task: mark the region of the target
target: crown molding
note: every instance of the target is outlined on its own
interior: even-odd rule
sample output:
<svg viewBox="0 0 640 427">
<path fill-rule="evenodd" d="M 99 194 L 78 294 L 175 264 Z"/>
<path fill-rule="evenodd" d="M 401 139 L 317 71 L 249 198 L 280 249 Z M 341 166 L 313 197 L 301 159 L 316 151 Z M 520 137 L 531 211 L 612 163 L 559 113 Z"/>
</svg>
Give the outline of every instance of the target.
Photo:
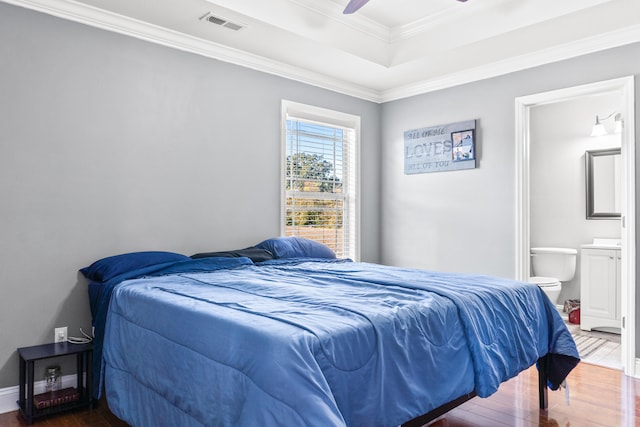
<svg viewBox="0 0 640 427">
<path fill-rule="evenodd" d="M 291 2 L 338 22 L 342 25 L 349 27 L 364 34 L 386 43 L 390 43 L 391 33 L 390 28 L 366 17 L 362 15 L 356 14 L 345 16 L 342 12 L 343 8 L 332 2 L 319 2 L 316 0 L 288 0 Z"/>
<path fill-rule="evenodd" d="M 446 9 L 438 13 L 414 21 L 407 24 L 394 27 L 390 29 L 390 35 L 389 39 L 390 43 L 396 43 L 432 30 L 436 26 L 454 21 L 459 15 L 459 11 L 452 9 Z"/>
<path fill-rule="evenodd" d="M 633 43 L 640 42 L 640 24 L 617 30 L 601 35 L 591 37 L 558 46 L 495 62 L 482 66 L 460 71 L 443 76 L 383 91 L 379 95 L 380 103 L 388 102 L 430 92 L 494 77 L 588 54 Z"/>
<path fill-rule="evenodd" d="M 81 3 L 70 0 L 1 0 L 1 1 L 83 24 L 177 49 L 226 62 L 311 85 L 330 90 L 358 98 L 379 103 L 379 91 L 360 86 L 338 79 L 287 64 L 213 42 L 188 35 Z"/>
<path fill-rule="evenodd" d="M 555 47 L 430 79 L 381 91 L 357 85 L 352 83 L 236 49 L 110 12 L 71 0 L 0 0 L 4 2 L 91 26 L 237 65 L 377 103 L 384 103 L 514 72 L 590 53 L 640 41 L 640 24 Z M 295 0 L 302 3 L 308 0 Z"/>
</svg>

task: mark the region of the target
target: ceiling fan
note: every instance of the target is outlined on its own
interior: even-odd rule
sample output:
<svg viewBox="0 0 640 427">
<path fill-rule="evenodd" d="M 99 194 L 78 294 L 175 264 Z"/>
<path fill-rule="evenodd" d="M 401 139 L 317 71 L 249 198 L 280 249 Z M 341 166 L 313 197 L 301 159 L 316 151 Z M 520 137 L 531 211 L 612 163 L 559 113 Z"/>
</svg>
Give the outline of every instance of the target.
<svg viewBox="0 0 640 427">
<path fill-rule="evenodd" d="M 365 5 L 370 0 L 350 0 L 343 12 L 343 14 L 351 14 L 355 12 Z M 457 0 L 457 1 L 461 2 L 465 2 L 468 0 Z"/>
</svg>

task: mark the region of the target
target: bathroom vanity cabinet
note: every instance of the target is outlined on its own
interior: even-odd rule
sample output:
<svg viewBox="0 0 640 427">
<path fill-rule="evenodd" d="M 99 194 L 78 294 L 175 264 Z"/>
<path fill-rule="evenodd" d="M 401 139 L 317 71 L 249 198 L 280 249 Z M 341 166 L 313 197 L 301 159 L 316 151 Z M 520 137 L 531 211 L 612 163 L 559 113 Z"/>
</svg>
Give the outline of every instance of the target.
<svg viewBox="0 0 640 427">
<path fill-rule="evenodd" d="M 621 251 L 619 247 L 611 247 L 592 245 L 583 245 L 581 251 L 581 275 L 580 279 L 581 299 L 580 329 L 585 330 L 591 330 L 595 328 L 604 328 L 611 332 L 620 333 L 621 323 Z"/>
</svg>

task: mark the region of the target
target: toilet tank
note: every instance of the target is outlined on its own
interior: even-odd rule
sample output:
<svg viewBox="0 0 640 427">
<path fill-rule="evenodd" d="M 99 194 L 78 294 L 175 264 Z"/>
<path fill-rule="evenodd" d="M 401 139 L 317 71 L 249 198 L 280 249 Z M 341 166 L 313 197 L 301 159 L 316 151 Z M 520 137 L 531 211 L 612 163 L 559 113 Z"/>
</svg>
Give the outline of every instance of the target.
<svg viewBox="0 0 640 427">
<path fill-rule="evenodd" d="M 576 266 L 577 250 L 570 248 L 539 247 L 537 248 L 531 248 L 531 258 L 533 274 L 535 276 L 552 277 L 564 282 L 572 280 L 575 274 Z"/>
</svg>

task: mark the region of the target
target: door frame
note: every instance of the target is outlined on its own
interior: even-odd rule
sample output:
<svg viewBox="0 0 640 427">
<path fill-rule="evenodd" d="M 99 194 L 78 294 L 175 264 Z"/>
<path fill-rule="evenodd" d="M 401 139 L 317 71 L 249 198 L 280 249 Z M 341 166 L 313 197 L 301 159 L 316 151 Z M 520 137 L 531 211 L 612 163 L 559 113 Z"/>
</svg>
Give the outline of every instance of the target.
<svg viewBox="0 0 640 427">
<path fill-rule="evenodd" d="M 635 170 L 635 141 L 634 76 L 620 78 L 524 96 L 515 99 L 516 161 L 516 279 L 528 280 L 530 270 L 530 109 L 536 106 L 560 102 L 580 97 L 616 93 L 621 94 L 622 104 L 623 127 L 621 138 L 621 195 L 621 239 L 622 243 L 621 252 L 621 314 L 623 326 L 621 334 L 622 364 L 625 375 L 637 377 L 640 372 L 640 361 L 636 359 L 636 259 Z"/>
</svg>

